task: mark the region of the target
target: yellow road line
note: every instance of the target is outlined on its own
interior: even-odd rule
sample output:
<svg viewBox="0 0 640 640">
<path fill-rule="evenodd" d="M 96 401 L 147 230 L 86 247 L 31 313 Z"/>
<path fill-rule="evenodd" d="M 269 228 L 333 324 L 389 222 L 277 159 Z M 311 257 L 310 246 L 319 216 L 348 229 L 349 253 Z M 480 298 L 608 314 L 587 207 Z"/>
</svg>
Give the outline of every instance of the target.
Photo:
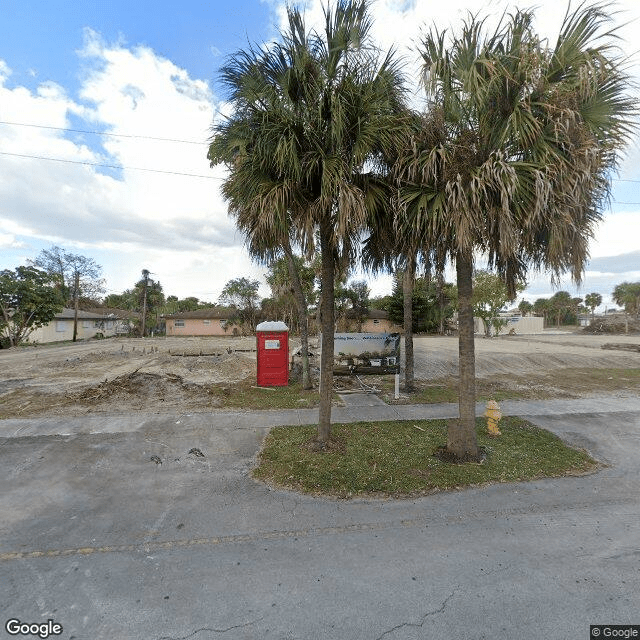
<svg viewBox="0 0 640 640">
<path fill-rule="evenodd" d="M 5 552 L 0 552 L 0 562 L 24 559 L 47 558 L 70 556 L 83 556 L 101 553 L 149 552 L 179 548 L 252 542 L 260 540 L 277 540 L 301 537 L 309 537 L 404 527 L 415 526 L 424 522 L 412 519 L 385 523 L 366 523 L 341 526 L 283 531 L 261 532 L 254 534 L 244 534 L 151 542 L 139 544 L 114 545 L 57 549 Z"/>
</svg>

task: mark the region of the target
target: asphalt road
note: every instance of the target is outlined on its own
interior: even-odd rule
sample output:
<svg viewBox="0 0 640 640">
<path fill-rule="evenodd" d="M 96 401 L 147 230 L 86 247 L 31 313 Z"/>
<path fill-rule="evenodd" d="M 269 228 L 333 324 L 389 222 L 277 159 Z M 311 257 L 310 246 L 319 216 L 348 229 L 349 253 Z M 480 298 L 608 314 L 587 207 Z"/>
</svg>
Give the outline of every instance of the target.
<svg viewBox="0 0 640 640">
<path fill-rule="evenodd" d="M 503 411 L 524 416 L 588 450 L 608 465 L 594 475 L 493 486 L 433 495 L 415 500 L 328 500 L 271 490 L 247 475 L 266 430 L 273 424 L 308 422 L 311 412 L 262 412 L 0 421 L 0 596 L 3 634 L 4 624 L 10 617 L 28 623 L 52 621 L 62 625 L 64 639 L 301 639 L 589 639 L 589 624 L 640 624 L 640 401 L 635 398 L 601 398 L 588 401 L 504 403 Z M 388 408 L 365 402 L 344 410 L 336 419 L 386 417 Z M 455 408 L 440 405 L 428 408 L 394 407 L 405 417 L 450 415 Z M 205 457 L 188 452 L 197 447 Z"/>
</svg>

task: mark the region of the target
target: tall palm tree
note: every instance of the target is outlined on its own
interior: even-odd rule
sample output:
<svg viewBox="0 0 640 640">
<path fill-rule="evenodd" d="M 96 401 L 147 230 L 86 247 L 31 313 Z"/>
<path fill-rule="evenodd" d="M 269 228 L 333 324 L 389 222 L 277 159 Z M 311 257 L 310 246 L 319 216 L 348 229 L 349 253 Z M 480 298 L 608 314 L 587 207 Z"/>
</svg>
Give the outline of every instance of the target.
<svg viewBox="0 0 640 640">
<path fill-rule="evenodd" d="M 326 443 L 330 435 L 333 359 L 335 265 L 356 252 L 360 236 L 366 225 L 368 204 L 378 196 L 369 186 L 365 164 L 394 138 L 394 116 L 402 99 L 402 76 L 392 54 L 382 58 L 370 39 L 371 21 L 366 0 L 340 0 L 333 9 L 325 8 L 325 25 L 323 33 L 308 32 L 298 9 L 288 9 L 288 27 L 276 45 L 237 52 L 222 69 L 222 80 L 229 90 L 234 113 L 229 120 L 215 127 L 209 155 L 212 164 L 225 161 L 231 172 L 222 189 L 239 227 L 260 238 L 292 237 L 309 254 L 314 251 L 318 235 L 322 265 L 321 329 L 323 335 L 321 357 L 319 440 Z"/>
<path fill-rule="evenodd" d="M 472 280 L 475 252 L 482 252 L 513 294 L 529 267 L 549 270 L 554 279 L 567 270 L 579 282 L 588 253 L 588 243 L 609 193 L 609 175 L 632 129 L 635 107 L 626 93 L 629 82 L 622 62 L 616 56 L 605 28 L 610 17 L 603 5 L 583 6 L 565 17 L 556 45 L 549 50 L 532 30 L 532 11 L 519 11 L 503 19 L 494 31 L 487 33 L 485 21 L 471 15 L 465 22 L 459 35 L 450 36 L 434 27 L 423 37 L 420 47 L 429 102 L 420 128 L 407 146 L 404 162 L 400 163 L 399 178 L 403 184 L 401 226 L 443 251 L 455 262 L 459 301 L 459 420 L 449 424 L 447 450 L 461 458 L 478 454 L 475 426 L 475 366 L 472 304 Z"/>
</svg>

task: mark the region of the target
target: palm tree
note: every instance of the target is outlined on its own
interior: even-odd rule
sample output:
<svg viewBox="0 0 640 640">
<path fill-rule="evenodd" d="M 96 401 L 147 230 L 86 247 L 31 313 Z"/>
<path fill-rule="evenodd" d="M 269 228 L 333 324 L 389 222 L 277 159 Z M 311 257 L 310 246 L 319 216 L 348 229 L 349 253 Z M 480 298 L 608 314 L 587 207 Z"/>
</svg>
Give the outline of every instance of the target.
<svg viewBox="0 0 640 640">
<path fill-rule="evenodd" d="M 533 304 L 528 301 L 524 299 L 522 299 L 519 304 L 518 307 L 523 317 L 525 317 L 530 313 L 532 312 L 533 308 Z"/>
<path fill-rule="evenodd" d="M 547 319 L 550 312 L 550 304 L 548 298 L 539 298 L 534 301 L 533 308 L 533 312 L 539 316 L 542 315 L 543 319 L 543 328 L 547 326 Z"/>
<path fill-rule="evenodd" d="M 369 189 L 365 166 L 378 150 L 390 144 L 394 134 L 394 117 L 402 98 L 402 81 L 398 65 L 391 54 L 381 59 L 369 37 L 371 25 L 367 0 L 341 0 L 333 10 L 325 8 L 325 27 L 323 33 L 307 32 L 302 15 L 297 9 L 288 9 L 288 28 L 282 35 L 282 41 L 271 46 L 237 52 L 222 69 L 222 81 L 228 88 L 235 115 L 215 128 L 208 156 L 213 164 L 225 161 L 231 172 L 222 189 L 239 227 L 256 237 L 276 242 L 290 236 L 310 255 L 315 250 L 317 233 L 322 263 L 321 284 L 321 326 L 323 336 L 321 354 L 319 441 L 325 443 L 330 435 L 333 364 L 334 308 L 334 278 L 336 263 L 353 259 L 360 236 L 366 225 L 368 205 L 378 196 L 374 189 Z"/>
<path fill-rule="evenodd" d="M 601 294 L 595 292 L 585 295 L 585 303 L 586 307 L 590 309 L 592 314 L 592 323 L 595 317 L 595 308 L 599 306 L 602 302 L 602 298 Z"/>
<path fill-rule="evenodd" d="M 415 228 L 400 223 L 402 207 L 400 200 L 401 182 L 398 176 L 400 163 L 403 158 L 403 144 L 421 124 L 420 116 L 408 109 L 396 113 L 397 136 L 393 144 L 378 155 L 375 166 L 377 173 L 371 175 L 371 180 L 383 196 L 378 199 L 379 206 L 371 208 L 368 226 L 369 234 L 363 243 L 363 266 L 372 273 L 389 272 L 402 275 L 404 343 L 405 351 L 404 387 L 408 393 L 414 389 L 413 315 L 413 295 L 418 268 L 422 264 L 428 274 L 435 265 L 439 285 L 443 280 L 445 262 L 444 254 L 433 249 L 428 240 L 416 233 Z"/>
<path fill-rule="evenodd" d="M 580 6 L 576 12 L 566 16 L 556 46 L 549 50 L 532 30 L 532 11 L 520 11 L 502 20 L 496 30 L 487 34 L 484 21 L 471 15 L 464 24 L 460 34 L 450 36 L 434 27 L 424 37 L 420 46 L 429 102 L 419 130 L 408 145 L 398 176 L 403 184 L 401 223 L 433 246 L 442 248 L 456 264 L 459 305 L 459 420 L 449 424 L 448 452 L 460 458 L 478 456 L 475 428 L 475 366 L 472 303 L 472 280 L 475 252 L 484 252 L 491 267 L 503 278 L 513 296 L 529 267 L 549 270 L 554 280 L 567 270 L 579 282 L 588 253 L 588 241 L 601 217 L 600 211 L 609 194 L 609 174 L 631 130 L 635 107 L 627 95 L 628 79 L 602 28 L 611 19 L 603 6 Z"/>
<path fill-rule="evenodd" d="M 613 301 L 618 305 L 624 306 L 626 314 L 636 314 L 636 319 L 640 319 L 640 282 L 631 283 L 629 282 L 623 282 L 623 283 L 616 285 L 612 294 Z"/>
</svg>

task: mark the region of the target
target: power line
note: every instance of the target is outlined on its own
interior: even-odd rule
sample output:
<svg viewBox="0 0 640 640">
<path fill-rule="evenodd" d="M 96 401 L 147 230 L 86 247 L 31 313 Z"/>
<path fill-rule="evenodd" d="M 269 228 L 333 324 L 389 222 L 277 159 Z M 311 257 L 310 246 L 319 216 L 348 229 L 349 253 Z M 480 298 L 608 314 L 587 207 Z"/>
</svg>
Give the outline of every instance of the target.
<svg viewBox="0 0 640 640">
<path fill-rule="evenodd" d="M 113 137 L 117 137 L 137 139 L 145 139 L 178 143 L 192 144 L 196 145 L 209 144 L 205 141 L 196 141 L 144 135 L 128 134 L 122 134 L 60 127 L 30 123 L 26 123 L 11 121 L 0 121 L 0 125 L 6 125 L 28 127 L 60 131 L 80 133 Z M 640 184 L 640 180 L 612 178 L 611 181 L 622 182 L 626 182 Z M 221 111 L 214 109 L 216 114 L 226 117 Z"/>
<path fill-rule="evenodd" d="M 195 141 L 142 135 L 124 134 L 119 134 L 107 132 L 103 132 L 60 127 L 48 126 L 36 124 L 24 123 L 9 121 L 0 121 L 0 124 L 7 125 L 45 129 L 69 132 L 81 133 L 114 137 L 141 139 L 146 139 L 158 141 L 163 141 L 199 145 L 206 144 L 206 142 L 199 142 Z"/>
<path fill-rule="evenodd" d="M 171 175 L 176 175 L 216 180 L 224 180 L 224 178 L 213 176 L 183 172 L 137 167 L 131 167 L 119 165 L 113 165 L 102 163 L 97 163 L 41 156 L 0 151 L 0 155 L 57 162 L 123 170 L 132 170 L 150 172 Z M 615 204 L 640 206 L 640 202 L 626 202 L 614 200 Z M 612 179 L 615 181 L 636 183 L 640 184 L 640 180 L 620 179 Z M 183 141 L 173 140 L 176 142 L 189 142 Z M 145 137 L 143 136 L 130 136 L 133 137 Z M 38 125 L 28 125 L 31 126 L 40 126 Z M 150 138 L 153 139 L 160 139 L 162 138 Z M 196 145 L 201 143 L 192 143 Z"/>
<path fill-rule="evenodd" d="M 136 167 L 131 167 L 101 163 L 94 163 L 85 161 L 81 161 L 57 158 L 15 153 L 0 151 L 0 155 L 57 162 L 115 169 L 122 170 L 132 170 L 157 173 L 171 175 L 175 175 L 192 177 L 215 180 L 225 180 L 216 176 L 210 176 L 199 174 L 195 174 L 184 172 L 173 171 Z"/>
</svg>

